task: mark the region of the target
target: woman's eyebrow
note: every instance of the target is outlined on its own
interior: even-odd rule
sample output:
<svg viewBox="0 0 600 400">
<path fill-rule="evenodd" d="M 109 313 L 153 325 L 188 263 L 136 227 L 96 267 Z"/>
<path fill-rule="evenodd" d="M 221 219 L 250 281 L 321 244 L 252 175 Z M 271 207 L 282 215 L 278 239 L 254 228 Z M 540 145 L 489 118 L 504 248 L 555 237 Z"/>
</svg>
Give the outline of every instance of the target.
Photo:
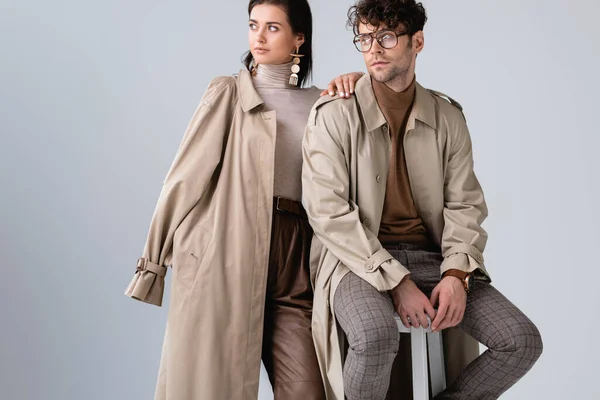
<svg viewBox="0 0 600 400">
<path fill-rule="evenodd" d="M 278 22 L 274 21 L 270 21 L 272 22 L 266 22 L 266 24 L 270 25 L 274 25 L 274 24 L 282 26 L 282 24 Z M 258 24 L 258 21 L 251 19 L 248 21 L 250 22 Z"/>
</svg>

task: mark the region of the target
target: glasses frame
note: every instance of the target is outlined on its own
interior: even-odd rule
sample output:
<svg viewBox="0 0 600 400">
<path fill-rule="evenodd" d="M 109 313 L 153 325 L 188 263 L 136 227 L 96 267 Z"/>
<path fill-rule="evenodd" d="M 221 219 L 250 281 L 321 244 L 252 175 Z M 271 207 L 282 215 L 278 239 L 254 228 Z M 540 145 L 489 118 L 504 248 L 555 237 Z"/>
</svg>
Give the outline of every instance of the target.
<svg viewBox="0 0 600 400">
<path fill-rule="evenodd" d="M 391 49 L 395 48 L 398 44 L 398 37 L 410 34 L 408 31 L 400 33 L 396 32 L 392 30 L 385 30 L 381 31 L 355 35 L 353 42 L 357 50 L 362 53 L 370 52 L 372 46 L 375 39 L 381 47 L 385 49 Z M 395 44 L 391 47 L 385 47 L 381 44 L 383 39 L 378 37 L 378 36 L 390 33 L 395 35 Z M 360 41 L 359 39 L 366 35 L 371 36 L 372 40 L 368 49 L 364 50 L 361 49 Z"/>
</svg>

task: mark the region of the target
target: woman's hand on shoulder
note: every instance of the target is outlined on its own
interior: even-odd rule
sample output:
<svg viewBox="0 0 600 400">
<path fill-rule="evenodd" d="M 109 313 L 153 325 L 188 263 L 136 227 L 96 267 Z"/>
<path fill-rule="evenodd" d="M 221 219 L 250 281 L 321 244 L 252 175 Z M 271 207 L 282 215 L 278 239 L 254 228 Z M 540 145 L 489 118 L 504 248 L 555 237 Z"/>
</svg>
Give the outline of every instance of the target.
<svg viewBox="0 0 600 400">
<path fill-rule="evenodd" d="M 354 93 L 355 83 L 365 74 L 362 72 L 354 72 L 341 75 L 331 81 L 326 89 L 321 92 L 321 96 L 329 95 L 334 97 L 337 93 L 342 98 L 348 98 Z"/>
</svg>

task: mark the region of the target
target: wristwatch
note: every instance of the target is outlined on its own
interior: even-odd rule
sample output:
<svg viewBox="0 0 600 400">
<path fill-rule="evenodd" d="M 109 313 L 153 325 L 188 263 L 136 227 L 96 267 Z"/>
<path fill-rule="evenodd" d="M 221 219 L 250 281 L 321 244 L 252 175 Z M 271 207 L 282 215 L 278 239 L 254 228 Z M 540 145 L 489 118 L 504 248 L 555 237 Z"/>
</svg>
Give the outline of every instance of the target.
<svg viewBox="0 0 600 400">
<path fill-rule="evenodd" d="M 467 293 L 470 293 L 473 288 L 474 282 L 473 275 L 467 272 L 455 269 L 450 269 L 443 274 L 443 277 L 450 276 L 456 277 L 462 281 L 464 288 Z"/>
</svg>

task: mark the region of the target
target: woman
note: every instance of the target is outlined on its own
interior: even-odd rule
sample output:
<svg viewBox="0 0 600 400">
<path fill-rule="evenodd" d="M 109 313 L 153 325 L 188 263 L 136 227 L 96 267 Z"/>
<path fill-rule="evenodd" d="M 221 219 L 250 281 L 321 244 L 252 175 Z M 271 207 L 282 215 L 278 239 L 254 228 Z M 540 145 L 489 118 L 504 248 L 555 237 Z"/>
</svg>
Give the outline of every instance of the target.
<svg viewBox="0 0 600 400">
<path fill-rule="evenodd" d="M 161 305 L 167 266 L 173 265 L 171 301 L 155 398 L 173 400 L 207 399 L 214 400 L 256 399 L 261 357 L 264 362 L 277 400 L 325 399 L 310 329 L 313 295 L 307 268 L 312 233 L 301 204 L 301 141 L 310 109 L 321 93 L 317 88 L 299 89 L 310 73 L 312 62 L 312 21 L 310 8 L 306 0 L 252 0 L 249 5 L 249 52 L 245 60 L 246 68 L 236 77 L 218 77 L 211 82 L 190 123 L 165 181 L 151 224 L 145 250 L 126 295 L 156 305 Z M 348 92 L 361 73 L 336 80 L 340 91 Z"/>
</svg>

